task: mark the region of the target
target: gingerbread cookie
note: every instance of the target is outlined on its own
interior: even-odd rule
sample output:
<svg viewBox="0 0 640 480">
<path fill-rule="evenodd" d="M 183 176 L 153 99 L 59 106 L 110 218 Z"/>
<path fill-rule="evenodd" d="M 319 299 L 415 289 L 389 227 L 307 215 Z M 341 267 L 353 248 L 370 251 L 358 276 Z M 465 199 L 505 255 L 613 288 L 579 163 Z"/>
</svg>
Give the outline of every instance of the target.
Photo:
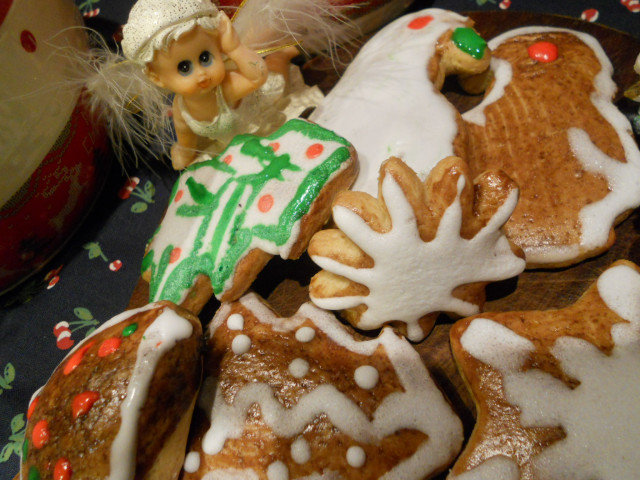
<svg viewBox="0 0 640 480">
<path fill-rule="evenodd" d="M 377 179 L 380 166 L 390 156 L 398 156 L 423 179 L 436 163 L 447 156 L 456 155 L 466 158 L 466 136 L 460 114 L 439 91 L 447 74 L 470 75 L 480 73 L 488 68 L 491 55 L 484 42 L 471 27 L 472 20 L 454 13 L 438 9 L 426 9 L 400 18 L 385 27 L 366 43 L 349 66 L 341 79 L 309 118 L 345 137 L 354 144 L 360 158 L 360 171 L 352 190 L 363 191 L 373 195 L 377 192 Z"/>
<path fill-rule="evenodd" d="M 630 262 L 618 261 L 608 268 L 575 304 L 560 310 L 515 312 L 484 314 L 456 322 L 451 331 L 451 343 L 454 356 L 464 378 L 472 392 L 477 408 L 477 423 L 466 448 L 454 467 L 450 478 L 459 480 L 582 479 L 620 480 L 637 478 L 640 462 L 637 446 L 640 441 L 640 290 L 640 268 Z"/>
<path fill-rule="evenodd" d="M 377 478 L 410 480 L 428 478 L 445 468 L 455 457 L 463 440 L 461 423 L 427 371 L 417 353 L 408 342 L 386 328 L 377 339 L 359 341 L 332 315 L 306 303 L 291 318 L 279 318 L 256 294 L 249 294 L 232 304 L 223 304 L 209 328 L 205 379 L 198 404 L 206 411 L 208 418 L 195 425 L 184 468 L 184 480 L 207 478 L 265 479 L 310 478 L 370 479 Z"/>
<path fill-rule="evenodd" d="M 367 330 L 378 328 L 384 324 L 402 322 L 409 339 L 419 342 L 429 333 L 439 312 L 469 315 L 479 312 L 484 302 L 484 288 L 487 283 L 516 276 L 524 270 L 525 264 L 500 230 L 517 204 L 518 188 L 503 172 L 488 172 L 477 178 L 474 185 L 470 179 L 468 166 L 458 157 L 450 157 L 437 164 L 423 184 L 413 171 L 397 158 L 392 158 L 383 164 L 380 173 L 378 198 L 359 192 L 343 192 L 337 196 L 333 206 L 333 218 L 339 230 L 321 230 L 312 239 L 308 250 L 312 260 L 324 269 L 311 279 L 310 296 L 315 304 L 323 308 L 342 311 L 349 322 L 357 328 Z"/>
<path fill-rule="evenodd" d="M 201 376 L 201 351 L 202 331 L 199 320 L 187 311 L 167 302 L 161 302 L 135 310 L 127 311 L 109 320 L 68 354 L 43 388 L 34 395 L 28 410 L 22 461 L 21 476 L 23 480 L 43 479 L 94 478 L 126 479 L 139 478 L 176 478 L 183 462 L 187 436 Z"/>
<path fill-rule="evenodd" d="M 490 41 L 493 57 L 491 66 L 495 80 L 482 103 L 463 115 L 469 134 L 469 162 L 474 172 L 497 168 L 506 172 L 517 182 L 521 190 L 519 204 L 504 229 L 508 237 L 525 251 L 528 267 L 553 267 L 569 265 L 607 250 L 615 240 L 613 227 L 632 209 L 640 205 L 640 153 L 632 138 L 631 127 L 625 116 L 611 103 L 617 88 L 612 79 L 612 65 L 597 41 L 589 35 L 569 30 L 543 27 L 527 27 L 509 31 Z"/>
<path fill-rule="evenodd" d="M 334 195 L 352 183 L 357 167 L 354 150 L 346 140 L 323 128 L 303 120 L 294 119 L 284 125 L 273 134 L 263 138 L 251 135 L 236 136 L 218 157 L 196 163 L 185 170 L 174 187 L 163 221 L 149 245 L 142 265 L 150 284 L 150 297 L 152 301 L 164 299 L 178 303 L 185 302 L 193 312 L 204 306 L 212 291 L 220 301 L 235 300 L 246 290 L 272 255 L 278 254 L 284 259 L 300 257 L 312 234 L 326 222 Z"/>
</svg>

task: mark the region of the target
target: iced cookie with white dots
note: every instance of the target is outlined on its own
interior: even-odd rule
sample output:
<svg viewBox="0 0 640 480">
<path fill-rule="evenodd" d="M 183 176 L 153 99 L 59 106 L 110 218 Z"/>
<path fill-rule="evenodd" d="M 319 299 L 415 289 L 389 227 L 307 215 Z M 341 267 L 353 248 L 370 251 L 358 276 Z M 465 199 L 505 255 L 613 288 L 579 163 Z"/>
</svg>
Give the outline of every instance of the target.
<svg viewBox="0 0 640 480">
<path fill-rule="evenodd" d="M 494 313 L 475 316 L 457 322 L 451 329 L 451 345 L 456 362 L 476 402 L 477 422 L 468 444 L 453 468 L 449 480 L 539 480 L 546 479 L 569 480 L 631 480 L 637 478 L 640 462 L 637 447 L 640 440 L 640 268 L 629 261 L 619 261 L 607 268 L 576 303 L 560 310 Z"/>
<path fill-rule="evenodd" d="M 299 478 L 386 479 L 417 480 L 427 478 L 445 469 L 455 457 L 462 443 L 462 429 L 460 421 L 409 343 L 387 328 L 374 340 L 358 340 L 330 313 L 306 303 L 291 318 L 280 318 L 258 295 L 250 294 L 231 304 L 223 304 L 209 327 L 205 365 L 205 379 L 198 404 L 202 413 L 193 428 L 195 435 L 187 450 L 189 462 L 185 464 L 184 479 L 223 478 L 283 480 Z M 232 347 L 236 338 L 245 335 L 251 342 L 248 351 L 238 352 Z"/>
</svg>

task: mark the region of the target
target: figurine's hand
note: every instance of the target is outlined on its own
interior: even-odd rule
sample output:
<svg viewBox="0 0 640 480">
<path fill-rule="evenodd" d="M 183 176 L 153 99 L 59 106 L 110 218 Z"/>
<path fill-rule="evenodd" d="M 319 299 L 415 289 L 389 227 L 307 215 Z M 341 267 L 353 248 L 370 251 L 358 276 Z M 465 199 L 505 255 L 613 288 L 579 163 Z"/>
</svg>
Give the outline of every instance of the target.
<svg viewBox="0 0 640 480">
<path fill-rule="evenodd" d="M 220 23 L 218 29 L 219 31 L 220 45 L 221 51 L 227 54 L 230 53 L 241 45 L 240 39 L 230 20 L 223 12 L 220 17 Z"/>
<path fill-rule="evenodd" d="M 195 151 L 183 147 L 177 143 L 174 143 L 171 148 L 171 155 L 172 165 L 175 170 L 181 170 L 185 168 L 190 165 L 193 161 L 195 157 Z"/>
</svg>

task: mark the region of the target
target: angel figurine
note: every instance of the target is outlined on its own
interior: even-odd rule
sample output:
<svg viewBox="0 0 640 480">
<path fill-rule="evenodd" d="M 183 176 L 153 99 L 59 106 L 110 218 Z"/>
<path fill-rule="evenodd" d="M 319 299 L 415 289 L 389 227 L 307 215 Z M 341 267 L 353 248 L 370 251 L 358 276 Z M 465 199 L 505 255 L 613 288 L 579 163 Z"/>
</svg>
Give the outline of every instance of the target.
<svg viewBox="0 0 640 480">
<path fill-rule="evenodd" d="M 253 38 L 252 46 L 246 45 L 225 13 L 220 10 L 209 0 L 138 0 L 130 12 L 128 23 L 124 26 L 122 46 L 124 55 L 131 61 L 139 65 L 152 83 L 175 94 L 173 102 L 173 119 L 177 140 L 171 148 L 171 158 L 174 169 L 181 169 L 193 162 L 201 146 L 207 144 L 207 153 L 218 153 L 237 134 L 245 133 L 268 134 L 290 118 L 297 116 L 308 106 L 315 106 L 322 97 L 319 89 L 306 87 L 298 71 L 291 70 L 290 60 L 299 53 L 295 40 L 282 48 L 282 40 L 277 50 L 263 59 L 254 45 L 264 46 L 274 40 L 274 32 L 278 29 L 265 23 L 258 13 L 247 11 L 241 25 L 247 25 L 247 16 L 253 16 L 251 28 L 245 28 L 247 38 Z M 314 8 L 314 0 L 292 1 L 303 9 Z M 277 2 L 248 1 L 254 4 L 262 3 L 264 9 Z M 290 23 L 283 27 L 291 32 L 296 26 Z M 267 16 L 283 16 L 279 13 L 267 12 Z"/>
</svg>

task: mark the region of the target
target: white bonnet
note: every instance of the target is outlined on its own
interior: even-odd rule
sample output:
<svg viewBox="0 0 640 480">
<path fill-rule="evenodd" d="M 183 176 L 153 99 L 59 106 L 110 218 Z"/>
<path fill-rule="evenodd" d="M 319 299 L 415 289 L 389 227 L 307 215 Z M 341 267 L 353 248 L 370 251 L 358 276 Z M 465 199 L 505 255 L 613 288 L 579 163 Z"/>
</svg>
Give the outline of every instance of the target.
<svg viewBox="0 0 640 480">
<path fill-rule="evenodd" d="M 124 55 L 129 59 L 142 65 L 152 61 L 156 50 L 167 47 L 167 35 L 170 33 L 170 38 L 177 38 L 182 34 L 188 32 L 197 25 L 201 25 L 206 28 L 213 29 L 217 28 L 221 11 L 209 0 L 138 0 L 129 13 L 128 23 L 123 27 L 123 34 L 122 47 Z"/>
</svg>

